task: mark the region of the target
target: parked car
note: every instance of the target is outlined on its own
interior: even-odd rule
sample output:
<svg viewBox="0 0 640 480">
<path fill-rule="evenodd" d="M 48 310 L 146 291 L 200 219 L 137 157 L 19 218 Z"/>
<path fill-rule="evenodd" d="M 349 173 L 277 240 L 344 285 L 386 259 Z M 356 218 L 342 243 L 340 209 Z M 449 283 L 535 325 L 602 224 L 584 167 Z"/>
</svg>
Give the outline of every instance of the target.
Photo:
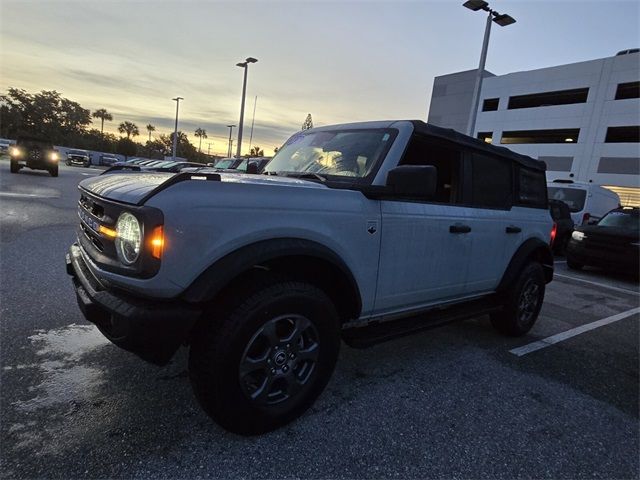
<svg viewBox="0 0 640 480">
<path fill-rule="evenodd" d="M 272 157 L 250 157 L 242 160 L 234 169 L 239 172 L 257 174 L 262 173 L 265 167 Z"/>
<path fill-rule="evenodd" d="M 234 157 L 228 158 L 223 158 L 215 162 L 214 168 L 221 169 L 234 169 L 238 167 L 242 162 L 245 159 L 241 157 L 238 158 Z"/>
<path fill-rule="evenodd" d="M 81 311 L 112 342 L 157 365 L 167 363 L 180 345 L 189 344 L 189 375 L 195 394 L 204 410 L 225 428 L 241 434 L 263 433 L 284 425 L 306 412 L 327 385 L 337 360 L 341 341 L 362 347 L 455 320 L 488 314 L 495 328 L 506 335 L 521 336 L 533 327 L 543 302 L 546 284 L 553 279 L 553 257 L 548 243 L 553 222 L 549 216 L 544 163 L 456 132 L 415 121 L 385 121 L 321 127 L 295 133 L 270 161 L 263 176 L 230 174 L 203 169 L 194 173 L 116 172 L 83 180 L 80 184 L 78 240 L 65 257 Z"/>
<path fill-rule="evenodd" d="M 21 168 L 26 167 L 32 169 L 47 170 L 53 178 L 58 176 L 58 170 L 59 154 L 55 149 L 53 143 L 45 138 L 36 136 L 22 136 L 17 139 L 16 144 L 9 148 L 10 160 L 10 169 L 11 173 L 18 173 Z"/>
<path fill-rule="evenodd" d="M 72 149 L 67 151 L 66 164 L 72 166 L 79 165 L 85 167 L 89 167 L 91 164 L 91 160 L 89 152 L 85 150 Z"/>
<path fill-rule="evenodd" d="M 117 164 L 102 173 L 105 174 L 110 174 L 115 172 L 130 171 L 146 171 L 169 172 L 179 172 L 184 169 L 207 168 L 206 165 L 193 162 L 155 161 L 145 161 L 134 164 Z"/>
<path fill-rule="evenodd" d="M 548 183 L 548 195 L 549 199 L 560 200 L 566 203 L 569 207 L 572 219 L 576 226 L 588 224 L 590 222 L 595 223 L 605 214 L 609 211 L 620 206 L 620 198 L 616 193 L 603 187 L 589 183 L 581 182 L 575 182 L 571 180 L 555 180 L 552 182 Z"/>
<path fill-rule="evenodd" d="M 567 265 L 573 269 L 580 269 L 586 265 L 630 273 L 637 275 L 639 271 L 640 233 L 639 229 L 640 221 L 640 209 L 636 207 L 620 207 L 609 212 L 594 225 L 579 226 L 573 233 L 566 249 Z"/>
<path fill-rule="evenodd" d="M 119 162 L 120 161 L 118 157 L 111 155 L 101 155 L 99 160 L 99 164 L 103 166 L 112 166 Z"/>
<path fill-rule="evenodd" d="M 549 210 L 554 223 L 552 236 L 553 240 L 552 245 L 553 252 L 559 254 L 564 254 L 568 242 L 574 229 L 574 225 L 568 205 L 562 201 L 549 199 Z"/>
<path fill-rule="evenodd" d="M 0 140 L 0 155 L 2 155 L 7 154 L 9 149 L 11 145 L 11 141 L 7 140 Z"/>
</svg>

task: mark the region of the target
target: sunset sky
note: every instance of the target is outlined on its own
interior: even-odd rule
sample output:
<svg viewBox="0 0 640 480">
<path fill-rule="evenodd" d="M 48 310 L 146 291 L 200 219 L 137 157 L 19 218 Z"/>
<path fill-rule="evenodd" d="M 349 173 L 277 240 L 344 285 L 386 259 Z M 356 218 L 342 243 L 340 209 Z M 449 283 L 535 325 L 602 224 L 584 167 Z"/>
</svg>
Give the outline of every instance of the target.
<svg viewBox="0 0 640 480">
<path fill-rule="evenodd" d="M 114 133 L 120 121 L 131 120 L 141 128 L 141 141 L 146 139 L 146 123 L 157 125 L 155 134 L 172 132 L 175 113 L 174 96 L 182 96 L 179 129 L 187 132 L 196 147 L 195 128 L 204 128 L 210 137 L 202 143 L 204 152 L 212 141 L 211 152 L 223 154 L 227 151 L 228 124 L 238 124 L 243 70 L 234 65 L 252 55 L 259 63 L 250 65 L 243 146 L 248 149 L 254 98 L 258 96 L 252 145 L 260 145 L 268 155 L 301 125 L 310 112 L 316 126 L 363 120 L 411 118 L 426 119 L 434 76 L 477 68 L 485 21 L 484 14 L 463 8 L 462 1 L 324 1 L 320 2 L 267 0 L 259 2 L 183 1 L 0 1 L 0 88 L 4 94 L 9 86 L 29 91 L 54 90 L 90 109 L 105 108 L 115 116 L 104 128 Z M 611 56 L 621 49 L 640 47 L 640 9 L 638 1 L 575 1 L 493 0 L 490 7 L 514 17 L 518 23 L 504 28 L 493 26 L 486 68 L 496 75 Z"/>
</svg>

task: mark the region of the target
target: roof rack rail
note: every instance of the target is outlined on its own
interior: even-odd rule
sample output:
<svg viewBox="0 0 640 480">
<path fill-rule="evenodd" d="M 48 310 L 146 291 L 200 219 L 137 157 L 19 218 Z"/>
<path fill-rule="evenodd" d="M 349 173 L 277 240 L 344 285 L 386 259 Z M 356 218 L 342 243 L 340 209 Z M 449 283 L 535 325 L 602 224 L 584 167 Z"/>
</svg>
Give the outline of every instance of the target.
<svg viewBox="0 0 640 480">
<path fill-rule="evenodd" d="M 573 180 L 563 179 L 556 179 L 551 183 L 560 183 L 571 184 L 575 182 Z"/>
</svg>

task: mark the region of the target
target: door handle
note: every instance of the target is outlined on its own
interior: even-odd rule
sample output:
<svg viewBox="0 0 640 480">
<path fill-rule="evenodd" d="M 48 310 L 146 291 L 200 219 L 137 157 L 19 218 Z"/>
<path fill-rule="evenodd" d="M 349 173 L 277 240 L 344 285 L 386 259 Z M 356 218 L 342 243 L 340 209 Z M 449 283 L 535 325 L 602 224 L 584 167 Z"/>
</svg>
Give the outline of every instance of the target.
<svg viewBox="0 0 640 480">
<path fill-rule="evenodd" d="M 467 233 L 471 232 L 471 227 L 461 224 L 453 224 L 455 225 L 450 225 L 449 230 L 450 233 Z"/>
<path fill-rule="evenodd" d="M 516 226 L 510 225 L 511 226 L 507 226 L 505 230 L 507 234 L 514 233 L 519 233 L 521 232 L 521 228 Z"/>
</svg>

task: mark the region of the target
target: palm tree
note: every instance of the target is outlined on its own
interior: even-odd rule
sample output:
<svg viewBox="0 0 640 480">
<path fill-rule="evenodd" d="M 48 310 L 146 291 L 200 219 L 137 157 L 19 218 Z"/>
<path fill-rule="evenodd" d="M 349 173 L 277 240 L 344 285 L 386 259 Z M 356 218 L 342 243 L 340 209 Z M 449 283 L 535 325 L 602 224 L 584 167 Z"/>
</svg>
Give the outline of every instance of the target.
<svg viewBox="0 0 640 480">
<path fill-rule="evenodd" d="M 255 157 L 259 157 L 264 156 L 264 152 L 259 146 L 255 146 L 251 148 L 250 152 L 250 156 Z"/>
<path fill-rule="evenodd" d="M 139 130 L 137 126 L 133 123 L 128 121 L 125 121 L 120 124 L 118 128 L 119 133 L 126 133 L 128 140 L 131 136 L 135 136 L 134 137 L 139 135 Z"/>
<path fill-rule="evenodd" d="M 205 130 L 201 128 L 197 128 L 195 131 L 195 135 L 197 138 L 198 136 L 200 140 L 199 143 L 198 152 L 200 153 L 201 148 L 201 144 L 203 137 L 204 139 L 208 138 L 208 137 Z"/>
<path fill-rule="evenodd" d="M 148 124 L 146 127 L 149 133 L 149 137 L 148 141 L 151 141 L 151 133 L 156 130 L 156 127 L 151 124 Z"/>
<path fill-rule="evenodd" d="M 103 132 L 104 121 L 112 121 L 113 117 L 106 109 L 102 108 L 97 110 L 91 115 L 95 118 L 100 118 L 101 120 L 101 135 Z"/>
</svg>

